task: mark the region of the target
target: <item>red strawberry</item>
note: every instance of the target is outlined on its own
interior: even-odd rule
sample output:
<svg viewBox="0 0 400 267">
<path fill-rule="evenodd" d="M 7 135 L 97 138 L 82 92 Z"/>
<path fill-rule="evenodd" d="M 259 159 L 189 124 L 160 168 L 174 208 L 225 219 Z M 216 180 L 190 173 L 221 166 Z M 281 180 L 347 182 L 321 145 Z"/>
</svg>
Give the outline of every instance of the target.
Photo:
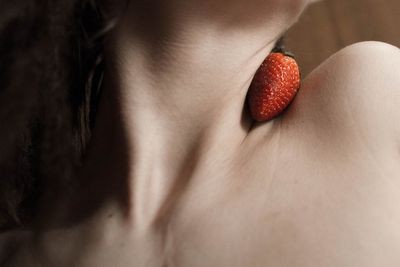
<svg viewBox="0 0 400 267">
<path fill-rule="evenodd" d="M 272 119 L 284 111 L 288 105 L 292 102 L 300 87 L 300 71 L 297 63 L 293 58 L 282 53 L 271 53 L 264 61 L 257 71 L 254 77 L 248 93 L 248 97 L 251 114 L 254 120 L 259 121 L 267 121 Z"/>
</svg>

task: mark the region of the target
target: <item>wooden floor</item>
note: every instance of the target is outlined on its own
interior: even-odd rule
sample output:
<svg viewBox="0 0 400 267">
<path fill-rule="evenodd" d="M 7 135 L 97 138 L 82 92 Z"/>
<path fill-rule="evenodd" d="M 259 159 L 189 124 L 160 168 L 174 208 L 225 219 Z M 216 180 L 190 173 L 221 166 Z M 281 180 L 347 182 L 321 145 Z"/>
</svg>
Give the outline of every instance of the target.
<svg viewBox="0 0 400 267">
<path fill-rule="evenodd" d="M 308 8 L 299 21 L 287 34 L 286 39 L 287 46 L 296 56 L 301 66 L 303 75 L 307 74 L 325 59 L 338 50 L 350 44 L 361 41 L 372 40 L 384 41 L 400 47 L 400 0 L 326 0 L 314 4 Z"/>
</svg>

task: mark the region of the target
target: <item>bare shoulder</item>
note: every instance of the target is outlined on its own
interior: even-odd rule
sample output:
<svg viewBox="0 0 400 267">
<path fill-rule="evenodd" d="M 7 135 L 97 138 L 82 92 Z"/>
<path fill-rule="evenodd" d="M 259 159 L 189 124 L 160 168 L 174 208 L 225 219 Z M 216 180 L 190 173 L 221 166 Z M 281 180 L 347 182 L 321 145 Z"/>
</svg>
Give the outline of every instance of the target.
<svg viewBox="0 0 400 267">
<path fill-rule="evenodd" d="M 373 86 L 379 83 L 379 85 L 385 85 L 385 88 L 375 88 L 379 91 L 383 89 L 389 90 L 394 89 L 393 86 L 397 88 L 400 82 L 400 77 L 398 73 L 400 69 L 400 49 L 392 45 L 386 43 L 374 41 L 367 41 L 353 44 L 344 48 L 333 55 L 324 62 L 310 74 L 307 80 L 311 80 L 315 79 L 323 74 L 328 75 L 332 82 L 353 82 L 355 81 L 360 82 L 365 86 L 367 81 Z M 364 88 L 360 87 L 356 90 L 368 89 L 372 89 L 372 87 L 368 86 Z M 387 83 L 390 81 L 395 83 Z"/>
<path fill-rule="evenodd" d="M 330 57 L 307 77 L 293 103 L 281 117 L 256 129 L 260 133 L 254 143 L 261 144 L 260 154 L 256 156 L 256 170 L 262 170 L 259 175 L 267 184 L 259 190 L 268 195 L 268 203 L 279 203 L 278 207 L 288 207 L 301 213 L 287 213 L 288 217 L 296 224 L 296 238 L 302 241 L 296 251 L 302 251 L 299 257 L 306 262 L 303 266 L 399 266 L 400 234 L 399 226 L 400 220 L 400 156 L 399 152 L 400 124 L 400 50 L 393 46 L 378 42 L 365 42 L 349 46 Z M 288 251 L 289 259 L 294 251 Z M 259 198 L 260 194 L 254 194 Z"/>
<path fill-rule="evenodd" d="M 398 148 L 400 141 L 400 49 L 391 45 L 380 42 L 361 42 L 347 47 L 333 55 L 310 74 L 305 80 L 301 91 L 293 104 L 288 111 L 285 119 L 290 121 L 295 120 L 307 121 L 314 130 L 325 131 L 329 129 L 331 138 L 340 138 L 347 137 L 362 140 L 374 151 L 383 149 L 398 156 Z"/>
</svg>

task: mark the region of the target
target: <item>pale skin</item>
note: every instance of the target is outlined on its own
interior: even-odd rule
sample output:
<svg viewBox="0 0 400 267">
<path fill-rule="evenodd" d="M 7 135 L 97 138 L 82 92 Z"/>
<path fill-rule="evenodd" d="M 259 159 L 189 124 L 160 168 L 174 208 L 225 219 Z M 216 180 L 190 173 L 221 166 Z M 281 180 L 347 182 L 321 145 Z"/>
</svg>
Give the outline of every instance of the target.
<svg viewBox="0 0 400 267">
<path fill-rule="evenodd" d="M 400 266 L 400 123 L 400 53 L 398 49 L 386 44 L 371 42 L 353 45 L 335 54 L 306 78 L 294 102 L 281 117 L 266 123 L 254 123 L 244 105 L 247 91 L 253 75 L 280 35 L 295 22 L 308 3 L 304 0 L 238 0 L 226 1 L 174 0 L 163 3 L 155 1 L 150 9 L 139 1 L 134 1 L 117 27 L 110 35 L 106 50 L 107 71 L 95 132 L 87 157 L 78 177 L 80 185 L 71 192 L 58 192 L 58 197 L 42 208 L 43 214 L 34 229 L 3 234 L 0 262 L 7 266 L 52 266 L 223 267 L 290 267 L 350 267 Z"/>
</svg>

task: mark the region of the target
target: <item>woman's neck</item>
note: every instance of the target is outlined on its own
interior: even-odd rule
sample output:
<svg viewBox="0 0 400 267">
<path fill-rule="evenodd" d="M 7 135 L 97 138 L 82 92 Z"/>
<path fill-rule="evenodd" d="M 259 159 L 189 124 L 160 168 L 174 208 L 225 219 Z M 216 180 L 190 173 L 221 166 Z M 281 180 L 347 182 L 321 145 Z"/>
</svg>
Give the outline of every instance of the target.
<svg viewBox="0 0 400 267">
<path fill-rule="evenodd" d="M 281 21 L 273 16 L 269 21 L 263 17 L 262 26 L 247 29 L 213 22 L 207 23 L 201 20 L 175 15 L 172 21 L 165 21 L 163 26 L 154 21 L 151 14 L 146 17 L 139 15 L 132 19 L 127 16 L 109 36 L 105 52 L 106 67 L 105 80 L 95 130 L 80 177 L 83 182 L 79 190 L 91 190 L 91 194 L 75 192 L 84 197 L 84 202 L 92 203 L 88 209 L 99 209 L 103 202 L 115 201 L 122 208 L 125 218 L 139 227 L 145 227 L 153 222 L 168 199 L 177 194 L 177 188 L 185 184 L 196 175 L 196 171 L 202 168 L 222 167 L 239 155 L 237 151 L 247 136 L 252 122 L 245 109 L 245 101 L 248 88 L 255 72 L 282 32 Z"/>
</svg>

